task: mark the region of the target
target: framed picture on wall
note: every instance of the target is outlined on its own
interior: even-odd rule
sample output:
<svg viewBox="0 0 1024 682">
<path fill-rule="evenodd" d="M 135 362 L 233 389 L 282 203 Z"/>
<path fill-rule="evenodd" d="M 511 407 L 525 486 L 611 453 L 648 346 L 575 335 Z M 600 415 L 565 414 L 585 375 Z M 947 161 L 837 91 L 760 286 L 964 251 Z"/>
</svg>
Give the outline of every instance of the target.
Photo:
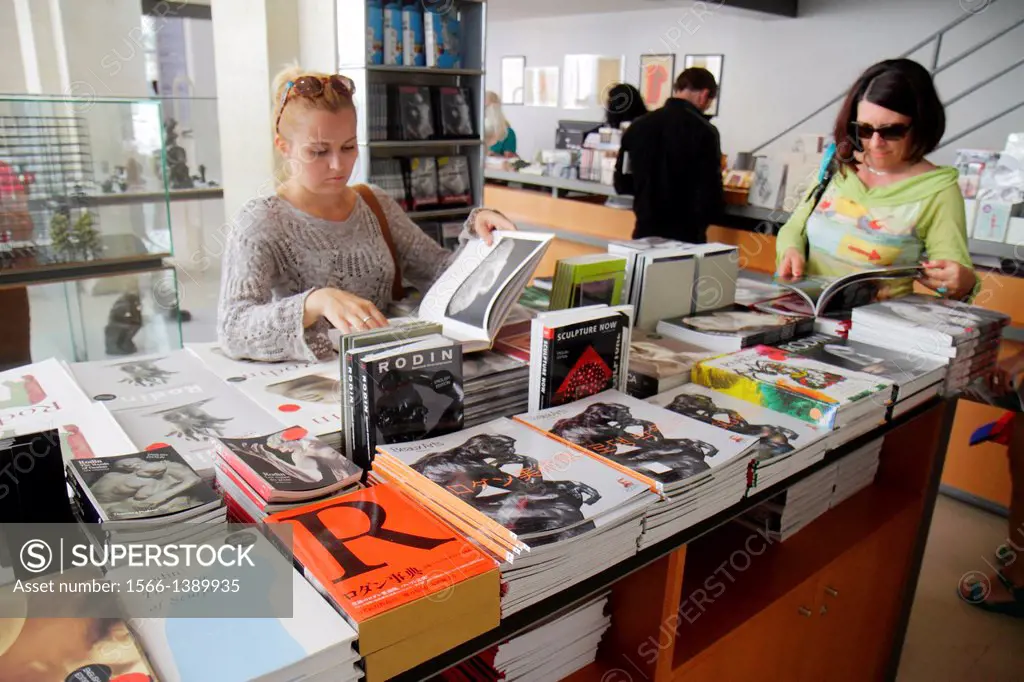
<svg viewBox="0 0 1024 682">
<path fill-rule="evenodd" d="M 526 56 L 507 56 L 502 58 L 501 67 L 501 100 L 503 105 L 523 105 L 525 93 L 525 78 Z"/>
<path fill-rule="evenodd" d="M 718 86 L 718 96 L 710 102 L 706 113 L 712 116 L 717 115 L 719 110 L 719 102 L 721 98 L 722 86 L 722 73 L 723 69 L 724 55 L 688 55 L 685 56 L 684 68 L 698 67 L 706 69 L 713 75 Z"/>
<path fill-rule="evenodd" d="M 560 72 L 559 67 L 539 67 L 525 69 L 524 102 L 525 106 L 542 107 L 557 107 L 559 100 Z"/>
<path fill-rule="evenodd" d="M 639 89 L 643 100 L 649 110 L 659 109 L 671 95 L 675 76 L 675 54 L 646 54 L 640 56 L 640 85 Z"/>
</svg>

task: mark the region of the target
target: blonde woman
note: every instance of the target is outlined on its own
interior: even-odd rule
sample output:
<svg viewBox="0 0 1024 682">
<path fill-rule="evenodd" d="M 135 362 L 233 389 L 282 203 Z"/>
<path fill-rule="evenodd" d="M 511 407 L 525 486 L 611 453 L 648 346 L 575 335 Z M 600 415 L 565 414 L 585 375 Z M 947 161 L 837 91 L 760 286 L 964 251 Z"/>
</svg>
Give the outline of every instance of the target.
<svg viewBox="0 0 1024 682">
<path fill-rule="evenodd" d="M 503 114 L 500 95 L 489 90 L 486 94 L 485 111 L 485 141 L 491 154 L 507 157 L 515 157 L 517 153 L 517 144 L 516 135 Z"/>
<path fill-rule="evenodd" d="M 353 104 L 354 84 L 344 76 L 310 72 L 292 66 L 278 74 L 274 82 L 274 144 L 284 160 L 286 176 L 273 196 L 253 198 L 242 207 L 229 232 L 223 262 L 217 329 L 219 342 L 226 356 L 263 361 L 324 360 L 335 353 L 327 333 L 332 326 L 346 333 L 388 325 L 382 310 L 400 293 L 403 276 L 424 292 L 455 257 L 426 235 L 387 194 L 375 186 L 349 186 L 349 181 L 358 156 L 356 111 Z M 460 244 L 475 236 L 490 244 L 493 230 L 515 230 L 511 222 L 496 212 L 477 208 L 467 218 Z"/>
</svg>

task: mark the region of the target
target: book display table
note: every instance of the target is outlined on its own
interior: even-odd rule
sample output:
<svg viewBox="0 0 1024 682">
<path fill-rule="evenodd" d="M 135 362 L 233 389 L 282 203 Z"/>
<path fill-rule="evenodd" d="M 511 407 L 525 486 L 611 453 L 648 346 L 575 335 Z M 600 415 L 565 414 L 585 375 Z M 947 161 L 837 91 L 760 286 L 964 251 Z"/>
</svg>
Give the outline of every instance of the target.
<svg viewBox="0 0 1024 682">
<path fill-rule="evenodd" d="M 568 679 L 577 682 L 613 682 L 687 680 L 846 680 L 862 682 L 895 678 L 956 407 L 953 399 L 935 399 L 835 449 L 825 460 L 650 548 L 503 620 L 497 628 L 395 678 L 401 682 L 425 679 L 610 589 L 611 627 L 599 648 L 597 661 Z M 729 521 L 880 436 L 885 438 L 875 483 L 830 510 L 785 542 L 773 541 L 765 534 Z"/>
</svg>

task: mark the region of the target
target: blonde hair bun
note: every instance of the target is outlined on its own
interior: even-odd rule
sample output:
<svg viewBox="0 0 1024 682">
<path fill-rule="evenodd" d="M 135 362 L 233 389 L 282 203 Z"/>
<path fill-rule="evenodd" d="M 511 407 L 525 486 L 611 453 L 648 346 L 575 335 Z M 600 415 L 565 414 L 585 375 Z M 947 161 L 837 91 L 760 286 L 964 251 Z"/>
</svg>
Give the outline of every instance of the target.
<svg viewBox="0 0 1024 682">
<path fill-rule="evenodd" d="M 293 114 L 304 109 L 317 109 L 335 112 L 355 108 L 351 97 L 339 95 L 333 88 L 325 87 L 323 96 L 312 98 L 292 96 L 281 119 L 282 130 Z M 298 62 L 289 63 L 277 73 L 272 80 L 273 106 L 274 120 L 280 115 L 284 96 L 289 82 L 293 82 L 302 77 L 307 76 L 324 79 L 328 78 L 332 74 L 304 69 Z"/>
</svg>

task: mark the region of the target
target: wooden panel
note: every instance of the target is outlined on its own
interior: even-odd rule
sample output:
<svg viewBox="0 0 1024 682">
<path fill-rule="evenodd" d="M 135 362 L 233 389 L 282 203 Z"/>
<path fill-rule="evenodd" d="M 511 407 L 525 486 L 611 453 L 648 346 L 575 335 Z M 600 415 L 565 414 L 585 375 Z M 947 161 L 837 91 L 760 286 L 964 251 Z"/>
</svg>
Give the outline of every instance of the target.
<svg viewBox="0 0 1024 682">
<path fill-rule="evenodd" d="M 631 210 L 615 209 L 580 201 L 555 198 L 548 194 L 533 191 L 512 189 L 493 185 L 485 185 L 484 205 L 499 211 L 515 221 L 522 221 L 608 240 L 630 239 L 635 225 L 635 216 Z"/>
<path fill-rule="evenodd" d="M 707 232 L 707 241 L 729 244 L 738 246 L 740 250 L 740 258 L 739 265 L 741 269 L 748 269 L 772 274 L 775 270 L 775 260 L 776 240 L 774 236 L 715 225 L 710 225 Z"/>
<path fill-rule="evenodd" d="M 686 546 L 678 550 L 640 571 L 628 576 L 614 586 L 610 600 L 611 627 L 602 640 L 599 657 L 610 670 L 639 671 L 644 678 L 653 682 L 666 682 L 671 678 L 673 654 L 679 619 L 678 611 L 686 552 Z"/>
<path fill-rule="evenodd" d="M 600 247 L 556 238 L 551 242 L 545 255 L 534 273 L 534 277 L 549 277 L 554 275 L 556 264 L 558 260 L 575 256 L 601 252 L 607 250 Z"/>
</svg>

